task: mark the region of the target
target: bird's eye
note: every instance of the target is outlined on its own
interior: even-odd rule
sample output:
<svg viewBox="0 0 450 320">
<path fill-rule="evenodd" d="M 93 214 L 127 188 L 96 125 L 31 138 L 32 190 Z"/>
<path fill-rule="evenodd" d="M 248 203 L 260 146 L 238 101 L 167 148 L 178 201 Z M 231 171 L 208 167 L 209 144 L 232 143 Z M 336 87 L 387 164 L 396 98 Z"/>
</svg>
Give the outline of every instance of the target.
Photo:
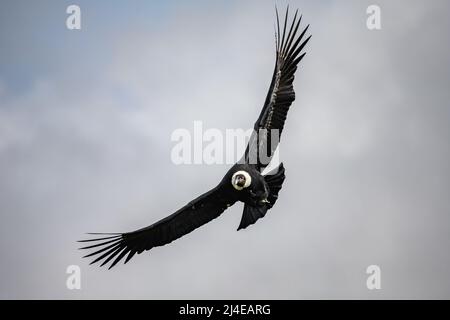
<svg viewBox="0 0 450 320">
<path fill-rule="evenodd" d="M 247 171 L 238 171 L 237 172 L 233 174 L 231 181 L 233 186 L 236 190 L 243 190 L 243 189 L 248 187 L 251 183 L 251 178 Z"/>
</svg>

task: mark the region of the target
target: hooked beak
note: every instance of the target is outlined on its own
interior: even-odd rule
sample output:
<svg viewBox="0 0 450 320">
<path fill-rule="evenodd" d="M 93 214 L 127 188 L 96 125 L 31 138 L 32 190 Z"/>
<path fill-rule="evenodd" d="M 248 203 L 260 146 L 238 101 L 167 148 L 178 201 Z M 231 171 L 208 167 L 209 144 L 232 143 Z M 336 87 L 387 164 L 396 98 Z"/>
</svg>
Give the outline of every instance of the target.
<svg viewBox="0 0 450 320">
<path fill-rule="evenodd" d="M 267 204 L 265 203 L 270 204 L 270 202 L 266 199 L 262 199 L 264 200 L 260 200 L 260 204 Z"/>
</svg>

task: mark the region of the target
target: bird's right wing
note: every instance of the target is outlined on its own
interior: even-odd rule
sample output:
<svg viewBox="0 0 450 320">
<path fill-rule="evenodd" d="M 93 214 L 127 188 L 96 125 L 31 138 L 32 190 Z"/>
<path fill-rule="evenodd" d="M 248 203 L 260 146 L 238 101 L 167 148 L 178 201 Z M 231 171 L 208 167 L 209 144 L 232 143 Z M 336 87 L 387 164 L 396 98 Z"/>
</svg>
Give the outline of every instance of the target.
<svg viewBox="0 0 450 320">
<path fill-rule="evenodd" d="M 219 186 L 195 199 L 179 210 L 171 215 L 147 227 L 131 232 L 125 233 L 109 234 L 97 233 L 97 235 L 104 235 L 99 238 L 83 240 L 78 242 L 92 242 L 94 243 L 79 249 L 94 249 L 96 251 L 85 256 L 86 257 L 96 256 L 96 259 L 90 264 L 103 260 L 101 267 L 113 259 L 114 259 L 109 268 L 111 268 L 127 255 L 124 263 L 127 263 L 137 252 L 138 254 L 158 246 L 162 246 L 189 233 L 199 227 L 216 218 L 230 206 L 236 202 Z"/>
</svg>

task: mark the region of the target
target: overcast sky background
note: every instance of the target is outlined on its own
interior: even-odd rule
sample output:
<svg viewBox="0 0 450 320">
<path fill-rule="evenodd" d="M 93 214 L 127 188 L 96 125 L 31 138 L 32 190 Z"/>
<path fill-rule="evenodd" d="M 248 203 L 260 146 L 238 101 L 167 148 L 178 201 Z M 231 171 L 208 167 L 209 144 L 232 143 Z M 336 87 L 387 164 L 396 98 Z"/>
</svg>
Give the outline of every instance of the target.
<svg viewBox="0 0 450 320">
<path fill-rule="evenodd" d="M 68 31 L 65 26 L 67 1 L 8 1 L 0 3 L 0 298 L 150 298 L 246 298 L 252 299 L 350 298 L 450 298 L 450 143 L 450 42 L 449 1 L 290 1 L 291 8 L 299 8 L 313 36 L 295 81 L 297 98 L 290 112 L 282 140 L 281 158 L 288 174 L 278 202 L 265 218 L 244 231 L 236 232 L 243 206 L 237 204 L 216 220 L 166 247 L 155 249 L 109 271 L 88 265 L 76 243 L 87 232 L 129 231 L 148 225 L 171 213 L 218 183 L 230 165 L 174 165 L 171 161 L 171 133 L 178 128 L 193 129 L 193 121 L 202 119 L 204 128 L 250 128 L 260 112 L 272 74 L 274 59 L 274 1 L 255 1 L 76 1 L 82 11 L 82 31 Z M 366 27 L 366 6 L 375 3 L 382 8 L 382 31 L 369 31 Z M 366 287 L 366 267 L 373 264 L 382 267 L 382 290 L 369 291 Z M 66 289 L 66 267 L 73 264 L 81 266 L 81 290 Z M 287 2 L 278 1 L 281 11 Z"/>
</svg>

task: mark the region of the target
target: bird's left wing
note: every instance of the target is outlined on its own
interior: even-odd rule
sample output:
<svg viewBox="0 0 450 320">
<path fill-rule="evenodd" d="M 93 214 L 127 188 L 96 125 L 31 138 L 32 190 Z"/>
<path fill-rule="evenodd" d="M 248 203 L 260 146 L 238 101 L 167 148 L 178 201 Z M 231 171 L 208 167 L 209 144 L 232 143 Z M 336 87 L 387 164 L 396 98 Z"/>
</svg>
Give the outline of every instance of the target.
<svg viewBox="0 0 450 320">
<path fill-rule="evenodd" d="M 293 86 L 294 76 L 298 64 L 306 54 L 301 52 L 309 40 L 311 36 L 302 41 L 309 26 L 308 26 L 297 36 L 297 32 L 302 18 L 297 19 L 297 10 L 295 14 L 289 30 L 287 30 L 288 16 L 289 9 L 287 7 L 283 30 L 280 34 L 280 25 L 277 11 L 276 61 L 271 83 L 263 108 L 254 126 L 254 133 L 251 137 L 245 153 L 245 163 L 256 165 L 258 169 L 262 169 L 268 165 L 276 149 L 284 126 L 288 111 L 292 103 L 295 99 L 295 94 Z"/>
<path fill-rule="evenodd" d="M 230 206 L 237 202 L 222 189 L 220 185 L 219 186 L 202 195 L 171 215 L 147 227 L 132 232 L 112 234 L 96 233 L 103 236 L 93 239 L 81 240 L 78 242 L 92 242 L 94 243 L 79 249 L 91 249 L 95 251 L 84 257 L 95 257 L 91 264 L 102 260 L 102 266 L 113 260 L 109 268 L 111 268 L 127 255 L 124 263 L 127 263 L 137 252 L 138 254 L 158 246 L 162 246 L 189 233 L 199 227 L 216 218 Z"/>
</svg>

